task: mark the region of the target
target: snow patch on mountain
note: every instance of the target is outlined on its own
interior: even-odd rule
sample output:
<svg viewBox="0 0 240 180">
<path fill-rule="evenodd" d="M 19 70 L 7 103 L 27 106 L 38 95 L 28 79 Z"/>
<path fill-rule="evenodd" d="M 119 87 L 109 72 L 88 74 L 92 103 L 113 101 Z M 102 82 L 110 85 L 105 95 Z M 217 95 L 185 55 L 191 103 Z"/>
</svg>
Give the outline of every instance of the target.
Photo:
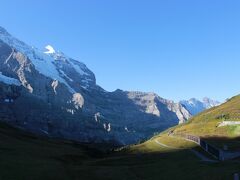
<svg viewBox="0 0 240 180">
<path fill-rule="evenodd" d="M 61 75 L 61 76 L 66 78 L 70 81 L 72 82 L 73 81 L 72 78 L 69 78 L 65 71 L 66 69 L 66 65 L 70 65 L 80 76 L 84 77 L 84 79 L 81 79 L 81 87 L 87 90 L 88 90 L 92 83 L 93 84 L 94 84 L 95 78 L 94 79 L 92 78 L 93 76 L 89 71 L 85 64 L 79 61 L 77 61 L 69 57 L 62 52 L 60 51 L 55 51 L 53 47 L 49 45 L 46 47 L 48 50 L 46 54 L 46 52 L 44 53 L 55 60 L 55 65 L 57 65 L 59 67 L 57 68 Z"/>
<path fill-rule="evenodd" d="M 45 47 L 47 51 L 43 53 L 47 54 L 51 54 L 56 52 L 55 51 L 54 48 L 50 45 L 48 45 Z"/>
<path fill-rule="evenodd" d="M 21 86 L 21 84 L 19 80 L 12 78 L 6 76 L 1 73 L 3 72 L 0 72 L 0 82 L 2 82 L 6 84 L 11 85 Z"/>
<path fill-rule="evenodd" d="M 66 75 L 64 71 L 60 69 L 59 72 L 60 70 L 61 76 L 66 77 L 70 82 L 74 82 L 73 81 L 70 77 Z"/>
<path fill-rule="evenodd" d="M 76 61 L 70 60 L 69 61 L 69 62 L 75 69 L 80 75 L 88 75 L 83 69 L 83 67 L 79 67 L 82 65 L 78 63 L 77 65 Z"/>
</svg>

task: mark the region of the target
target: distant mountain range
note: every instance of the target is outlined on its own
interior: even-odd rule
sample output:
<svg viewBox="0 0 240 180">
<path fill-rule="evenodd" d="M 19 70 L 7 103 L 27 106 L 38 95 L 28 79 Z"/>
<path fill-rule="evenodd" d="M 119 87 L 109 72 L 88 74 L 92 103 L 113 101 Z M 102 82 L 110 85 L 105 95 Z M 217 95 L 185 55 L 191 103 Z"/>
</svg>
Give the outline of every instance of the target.
<svg viewBox="0 0 240 180">
<path fill-rule="evenodd" d="M 182 101 L 178 103 L 162 98 L 154 93 L 134 92 L 119 90 L 112 92 L 108 92 L 96 84 L 96 79 L 94 73 L 84 64 L 67 56 L 63 53 L 59 51 L 55 51 L 53 47 L 48 45 L 45 52 L 30 46 L 10 35 L 4 28 L 0 27 L 0 120 L 19 128 L 38 134 L 53 137 L 75 140 L 83 142 L 111 142 L 115 144 L 131 144 L 150 137 L 155 133 L 166 129 L 170 127 L 186 121 L 194 114 L 209 107 L 213 104 L 211 100 L 206 100 L 204 105 L 198 102 L 195 107 L 195 101 Z"/>
<path fill-rule="evenodd" d="M 199 99 L 192 98 L 188 100 L 184 100 L 180 101 L 180 105 L 181 104 L 189 111 L 191 115 L 195 115 L 207 109 L 217 106 L 221 104 L 219 101 L 213 100 L 209 98 L 205 97 L 202 101 L 198 100 Z"/>
</svg>

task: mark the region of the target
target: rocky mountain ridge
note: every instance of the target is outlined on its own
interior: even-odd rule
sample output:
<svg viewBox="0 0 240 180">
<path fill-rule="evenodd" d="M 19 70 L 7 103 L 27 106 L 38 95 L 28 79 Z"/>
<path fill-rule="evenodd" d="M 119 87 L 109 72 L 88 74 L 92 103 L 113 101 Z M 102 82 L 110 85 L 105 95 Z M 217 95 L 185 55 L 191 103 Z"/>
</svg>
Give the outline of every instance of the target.
<svg viewBox="0 0 240 180">
<path fill-rule="evenodd" d="M 50 46 L 47 47 L 47 51 L 44 53 L 39 50 L 28 45 L 10 35 L 5 29 L 0 27 L 0 114 L 0 120 L 22 129 L 47 136 L 69 139 L 86 142 L 101 142 L 105 141 L 117 144 L 128 144 L 135 143 L 148 137 L 169 127 L 185 121 L 192 116 L 183 105 L 164 99 L 153 93 L 131 92 L 119 90 L 112 92 L 108 92 L 96 84 L 96 79 L 94 73 L 87 68 L 86 65 L 65 55 L 61 52 L 57 52 Z"/>
</svg>

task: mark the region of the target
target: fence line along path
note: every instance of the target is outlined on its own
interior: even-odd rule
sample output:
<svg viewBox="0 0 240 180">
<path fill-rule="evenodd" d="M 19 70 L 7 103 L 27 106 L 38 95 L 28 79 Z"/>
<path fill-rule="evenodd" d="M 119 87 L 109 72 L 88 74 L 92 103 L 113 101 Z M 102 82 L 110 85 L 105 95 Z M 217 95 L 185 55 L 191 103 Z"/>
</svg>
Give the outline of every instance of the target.
<svg viewBox="0 0 240 180">
<path fill-rule="evenodd" d="M 223 161 L 233 159 L 239 157 L 240 157 L 240 152 L 238 151 L 229 151 L 223 150 L 212 145 L 207 142 L 200 137 L 186 134 L 175 133 L 171 131 L 168 134 L 168 135 L 181 137 L 185 139 L 186 140 L 191 141 L 197 144 L 201 147 L 207 152 L 213 156 L 217 159 L 221 161 Z"/>
</svg>

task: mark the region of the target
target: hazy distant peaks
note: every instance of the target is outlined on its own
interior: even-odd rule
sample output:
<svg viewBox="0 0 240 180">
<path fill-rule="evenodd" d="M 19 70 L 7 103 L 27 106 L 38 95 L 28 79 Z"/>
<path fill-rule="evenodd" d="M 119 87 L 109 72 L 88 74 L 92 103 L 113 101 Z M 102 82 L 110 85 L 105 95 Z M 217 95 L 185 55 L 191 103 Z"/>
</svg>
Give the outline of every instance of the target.
<svg viewBox="0 0 240 180">
<path fill-rule="evenodd" d="M 207 109 L 220 105 L 221 103 L 218 101 L 210 99 L 211 98 L 204 97 L 202 101 L 199 100 L 195 98 L 192 98 L 188 100 L 183 100 L 179 102 L 186 107 L 189 112 L 193 115 L 195 115 Z"/>
<path fill-rule="evenodd" d="M 221 103 L 219 101 L 210 99 L 211 98 L 205 97 L 204 97 L 202 101 L 206 106 L 208 108 L 214 107 L 220 105 Z"/>
</svg>

